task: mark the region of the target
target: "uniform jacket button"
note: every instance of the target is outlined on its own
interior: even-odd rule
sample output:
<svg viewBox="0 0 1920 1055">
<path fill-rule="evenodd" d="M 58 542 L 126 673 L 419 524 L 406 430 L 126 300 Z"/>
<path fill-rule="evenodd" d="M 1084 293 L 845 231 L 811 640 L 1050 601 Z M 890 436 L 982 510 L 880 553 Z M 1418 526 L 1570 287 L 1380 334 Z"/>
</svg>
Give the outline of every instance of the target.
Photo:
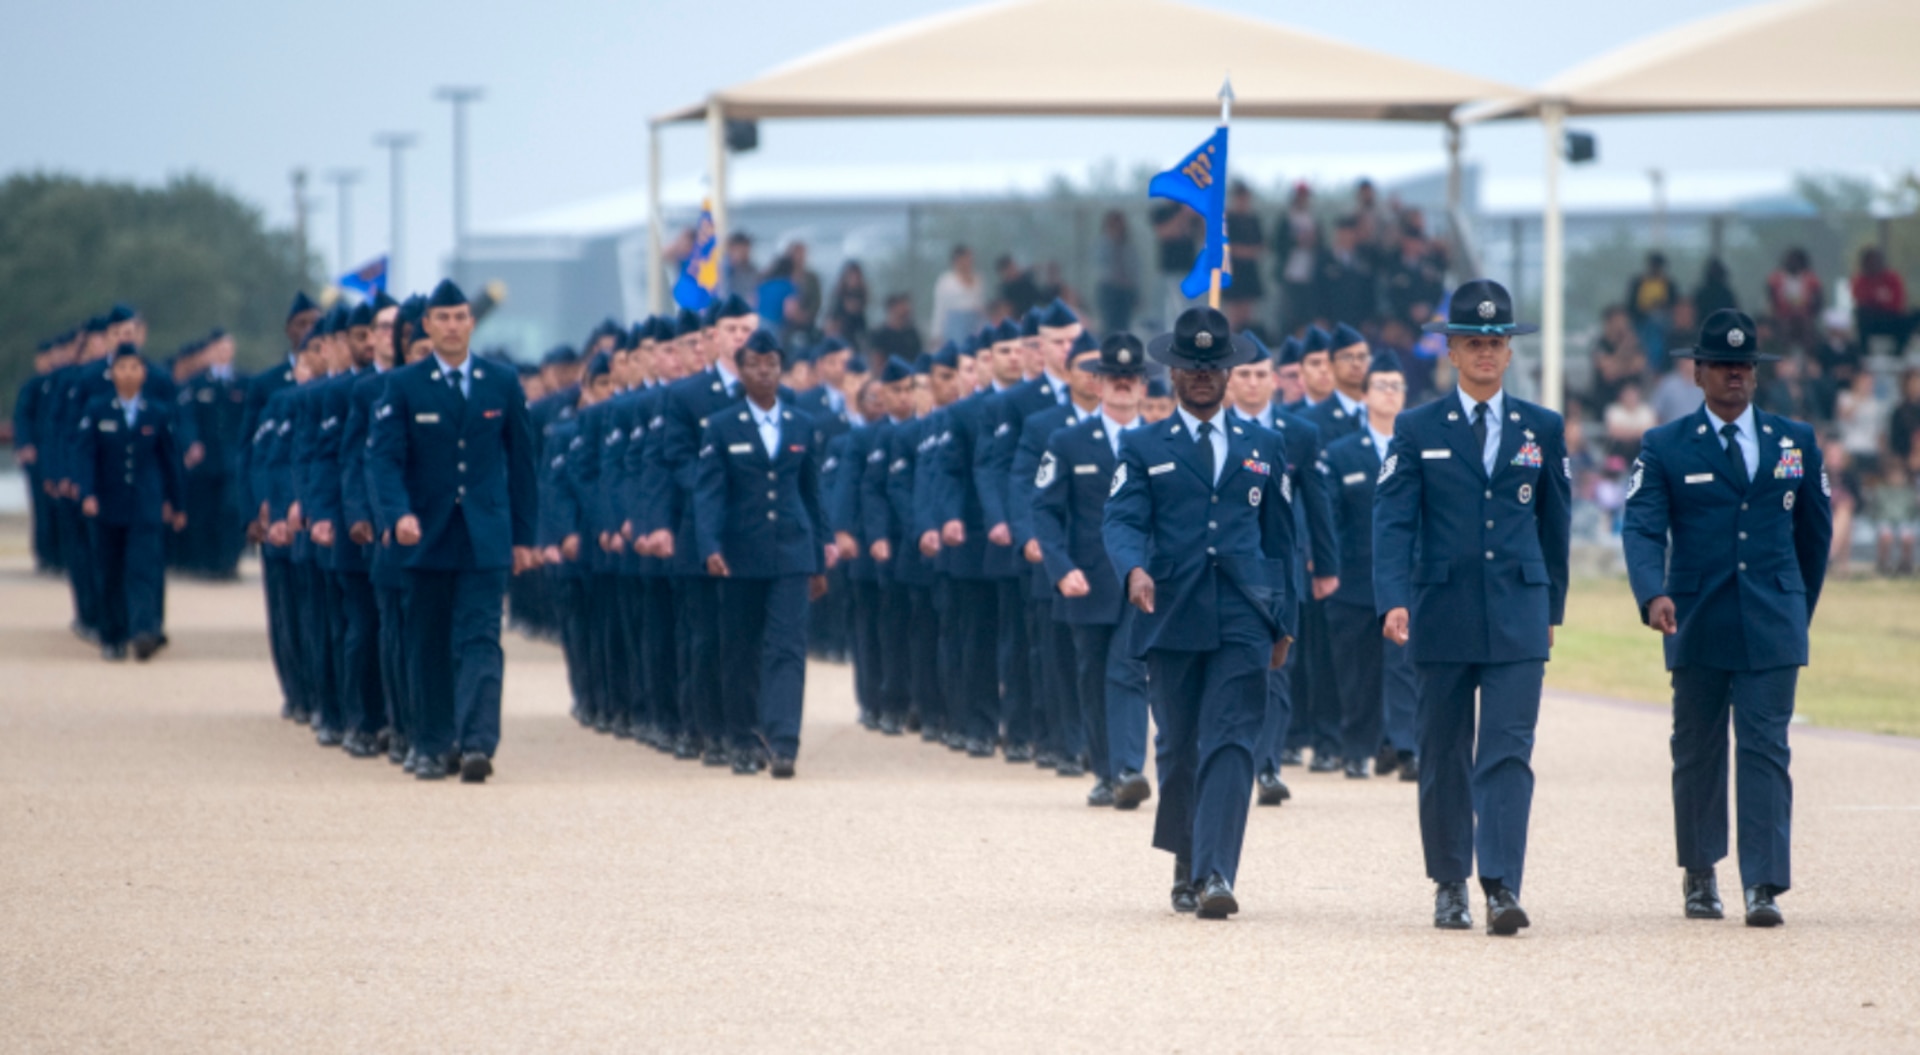
<svg viewBox="0 0 1920 1055">
<path fill-rule="evenodd" d="M 1485 551 L 1485 559 L 1490 561 L 1495 559 L 1495 553 L 1492 551 Z"/>
</svg>

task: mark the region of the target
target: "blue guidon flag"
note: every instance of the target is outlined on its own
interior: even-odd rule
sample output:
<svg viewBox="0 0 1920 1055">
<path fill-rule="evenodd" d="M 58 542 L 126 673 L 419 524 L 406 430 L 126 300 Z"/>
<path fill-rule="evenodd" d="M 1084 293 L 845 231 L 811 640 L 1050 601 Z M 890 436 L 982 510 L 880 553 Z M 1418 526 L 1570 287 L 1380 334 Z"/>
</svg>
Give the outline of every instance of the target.
<svg viewBox="0 0 1920 1055">
<path fill-rule="evenodd" d="M 1181 285 L 1182 293 L 1190 299 L 1209 294 L 1213 272 L 1219 271 L 1221 289 L 1231 285 L 1226 232 L 1226 200 L 1228 145 L 1228 128 L 1223 124 L 1205 141 L 1174 167 L 1153 177 L 1148 188 L 1149 196 L 1176 201 L 1198 212 L 1205 221 L 1206 244 L 1194 266 Z"/>
<path fill-rule="evenodd" d="M 367 262 L 340 278 L 338 285 L 343 289 L 357 293 L 364 297 L 369 297 L 386 290 L 388 282 L 389 268 L 389 256 L 384 254 Z"/>
</svg>

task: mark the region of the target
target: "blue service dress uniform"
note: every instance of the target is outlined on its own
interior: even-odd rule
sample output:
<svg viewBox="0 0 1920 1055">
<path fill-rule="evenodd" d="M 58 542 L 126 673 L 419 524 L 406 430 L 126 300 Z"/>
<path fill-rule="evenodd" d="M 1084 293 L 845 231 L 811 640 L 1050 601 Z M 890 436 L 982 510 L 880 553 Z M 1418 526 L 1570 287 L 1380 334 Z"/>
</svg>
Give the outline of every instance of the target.
<svg viewBox="0 0 1920 1055">
<path fill-rule="evenodd" d="M 191 408 L 204 457 L 187 475 L 190 533 L 194 535 L 191 567 L 218 580 L 238 578 L 237 564 L 245 546 L 244 523 L 250 519 L 238 494 L 238 468 L 249 434 L 243 431 L 245 405 L 249 390 L 248 381 L 223 370 L 208 369 L 197 375 L 181 392 L 181 406 Z"/>
<path fill-rule="evenodd" d="M 1227 431 L 1226 458 L 1215 464 L 1183 412 L 1124 436 L 1103 519 L 1103 537 L 1116 578 L 1124 591 L 1130 571 L 1143 568 L 1155 583 L 1155 611 L 1135 615 L 1129 648 L 1148 660 L 1160 737 L 1157 758 L 1160 794 L 1153 844 L 1189 864 L 1189 881 L 1198 884 L 1217 874 L 1231 884 L 1236 876 L 1254 776 L 1254 753 L 1267 707 L 1266 685 L 1272 647 L 1293 633 L 1289 583 L 1276 569 L 1293 560 L 1292 486 L 1284 470 L 1283 438 L 1257 425 L 1230 422 L 1222 411 L 1208 424 Z"/>
<path fill-rule="evenodd" d="M 1095 762 L 1090 745 L 1095 734 L 1083 709 L 1078 690 L 1080 664 L 1076 650 L 1077 637 L 1071 625 L 1059 619 L 1059 593 L 1043 562 L 1029 564 L 1023 550 L 1034 537 L 1033 503 L 1038 492 L 1035 483 L 1048 442 L 1056 431 L 1077 424 L 1088 414 L 1070 400 L 1029 415 L 1015 429 L 1013 457 L 1009 468 L 1006 507 L 1025 600 L 1030 684 L 1033 691 L 1033 726 L 1040 734 L 1036 742 L 1038 752 L 1052 752 L 1055 768 L 1067 776 L 1081 775 L 1083 758 L 1090 765 Z M 1043 380 L 1041 391 L 1050 390 Z M 1104 712 L 1099 719 L 1104 730 Z"/>
<path fill-rule="evenodd" d="M 941 440 L 933 457 L 940 524 L 958 521 L 965 534 L 961 545 L 942 547 L 942 568 L 947 579 L 954 630 L 948 634 L 954 646 L 954 675 L 949 696 L 949 716 L 966 738 L 970 755 L 991 756 L 1000 735 L 1003 717 L 998 672 L 1011 669 L 999 663 L 1000 594 L 998 584 L 1006 578 L 987 563 L 990 546 L 987 539 L 988 528 L 1003 520 L 988 520 L 988 507 L 1004 508 L 1004 478 L 976 470 L 976 459 L 994 443 L 996 431 L 1004 422 L 990 393 L 980 393 L 963 398 L 945 409 Z"/>
<path fill-rule="evenodd" d="M 735 751 L 752 751 L 761 735 L 774 759 L 794 759 L 798 753 L 804 691 L 810 577 L 825 574 L 824 550 L 831 540 L 819 487 L 817 440 L 810 417 L 778 399 L 770 413 L 745 400 L 711 417 L 702 437 L 695 488 L 697 551 L 703 564 L 716 553 L 724 557 L 730 574 L 719 582 L 724 636 L 736 657 L 722 667 L 722 695 L 727 734 Z"/>
<path fill-rule="evenodd" d="M 849 587 L 849 650 L 853 659 L 855 695 L 863 726 L 876 723 L 879 703 L 881 654 L 878 625 L 880 570 L 869 549 L 877 539 L 867 527 L 864 475 L 869 462 L 885 461 L 886 451 L 874 444 L 879 433 L 877 422 L 859 425 L 832 441 L 832 457 L 838 461 L 834 487 L 828 501 L 830 521 L 837 534 L 845 534 L 855 543 L 856 551 L 847 561 L 847 583 Z"/>
<path fill-rule="evenodd" d="M 374 498 L 384 520 L 396 524 L 408 514 L 417 518 L 422 532 L 418 544 L 401 547 L 402 562 L 409 574 L 411 643 L 417 677 L 415 688 L 419 725 L 413 741 L 423 758 L 440 758 L 455 750 L 492 757 L 498 745 L 503 658 L 499 643 L 503 602 L 514 549 L 534 544 L 536 505 L 533 439 L 523 390 L 513 371 L 471 355 L 462 363 L 463 386 L 436 354 L 392 372 L 384 405 L 374 421 L 368 463 Z"/>
<path fill-rule="evenodd" d="M 1315 769 L 1326 770 L 1341 753 L 1341 698 L 1338 686 L 1339 665 L 1335 660 L 1326 599 L 1315 600 L 1310 591 L 1303 592 L 1299 657 L 1294 661 L 1289 691 L 1292 720 L 1288 738 L 1289 748 L 1313 747 Z M 1345 396 L 1337 391 L 1318 404 L 1300 405 L 1293 418 L 1313 424 L 1321 449 L 1345 436 L 1364 431 L 1364 407 L 1348 403 Z M 1324 551 L 1317 546 L 1311 556 L 1311 577 L 1333 575 L 1323 559 L 1326 552 L 1338 553 L 1338 547 L 1330 541 Z M 1315 471 L 1316 459 L 1299 463 L 1309 478 Z M 1322 502 L 1307 503 L 1310 510 Z"/>
<path fill-rule="evenodd" d="M 96 398 L 87 404 L 78 423 L 78 452 L 71 466 L 82 503 L 93 498 L 98 507 L 88 524 L 97 573 L 101 621 L 98 628 L 102 645 L 123 646 L 131 639 L 161 636 L 164 586 L 165 507 L 183 512 L 182 470 L 173 428 L 174 406 L 138 397 L 130 408 L 115 398 Z"/>
<path fill-rule="evenodd" d="M 1679 865 L 1706 872 L 1728 853 L 1728 711 L 1737 737 L 1738 850 L 1743 886 L 1791 887 L 1790 837 L 1792 794 L 1788 737 L 1798 672 L 1809 660 L 1808 629 L 1824 583 L 1832 532 L 1829 486 L 1814 429 L 1803 423 L 1751 409 L 1735 423 L 1723 423 L 1703 407 L 1690 415 L 1649 431 L 1630 475 L 1623 540 L 1630 581 L 1643 618 L 1654 599 L 1668 596 L 1674 604 L 1678 631 L 1664 640 L 1674 694 L 1673 793 Z M 1738 480 L 1720 431 L 1733 424 L 1753 446 L 1741 456 L 1750 479 Z"/>
<path fill-rule="evenodd" d="M 1472 873 L 1476 853 L 1482 883 L 1497 880 L 1517 896 L 1521 888 L 1534 777 L 1530 762 L 1551 633 L 1563 619 L 1568 580 L 1571 496 L 1561 415 L 1500 392 L 1487 402 L 1485 447 L 1475 442 L 1476 403 L 1458 392 L 1399 415 L 1392 444 L 1380 471 L 1374 509 L 1374 585 L 1376 614 L 1409 608 L 1409 647 L 1422 681 L 1416 736 L 1420 761 L 1419 812 L 1428 876 L 1438 883 L 1464 882 Z M 1475 734 L 1475 694 L 1479 699 L 1478 738 Z"/>
<path fill-rule="evenodd" d="M 1402 757 L 1415 756 L 1414 727 L 1418 695 L 1418 677 L 1407 646 L 1388 641 L 1382 636 L 1373 583 L 1373 506 L 1383 455 L 1369 430 L 1347 436 L 1326 447 L 1317 470 L 1333 493 L 1334 526 L 1340 549 L 1340 585 L 1328 599 L 1327 616 L 1334 651 L 1342 660 L 1335 669 L 1342 702 L 1342 741 L 1348 761 L 1365 757 L 1384 743 Z"/>
<path fill-rule="evenodd" d="M 373 539 L 364 547 L 368 582 L 375 598 L 379 682 L 389 731 L 389 758 L 396 762 L 403 761 L 411 743 L 413 722 L 410 698 L 412 680 L 406 634 L 406 577 L 397 547 L 392 538 L 392 524 L 382 521 L 371 493 L 368 468 L 372 425 L 383 404 L 391 372 L 369 371 L 356 377 L 351 392 L 351 408 L 342 441 L 346 446 L 342 485 L 342 516 L 350 536 L 354 526 L 365 524 Z"/>
</svg>

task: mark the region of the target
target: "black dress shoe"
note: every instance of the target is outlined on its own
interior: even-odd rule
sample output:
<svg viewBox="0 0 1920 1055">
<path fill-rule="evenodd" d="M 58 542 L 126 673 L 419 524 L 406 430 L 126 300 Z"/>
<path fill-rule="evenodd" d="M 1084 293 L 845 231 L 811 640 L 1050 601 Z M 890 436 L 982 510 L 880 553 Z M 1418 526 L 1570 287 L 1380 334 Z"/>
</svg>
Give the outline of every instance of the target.
<svg viewBox="0 0 1920 1055">
<path fill-rule="evenodd" d="M 1416 756 L 1408 754 L 1401 758 L 1399 766 L 1399 781 L 1407 783 L 1418 783 L 1420 774 L 1420 767 Z"/>
<path fill-rule="evenodd" d="M 1010 764 L 1022 764 L 1032 762 L 1034 757 L 1034 752 L 1031 744 L 1023 743 L 1009 743 L 1006 747 L 1004 752 L 1005 760 Z"/>
<path fill-rule="evenodd" d="M 417 751 L 409 747 L 401 763 L 402 770 L 409 774 L 415 774 L 421 757 Z"/>
<path fill-rule="evenodd" d="M 902 734 L 902 727 L 898 718 L 890 714 L 883 714 L 878 721 L 878 730 L 885 736 L 898 736 Z"/>
<path fill-rule="evenodd" d="M 1056 768 L 1056 776 L 1067 778 L 1078 778 L 1086 775 L 1086 768 L 1076 759 L 1064 759 Z"/>
<path fill-rule="evenodd" d="M 795 761 L 792 757 L 775 756 L 771 764 L 771 774 L 774 779 L 792 779 L 795 774 Z"/>
<path fill-rule="evenodd" d="M 1434 918 L 1434 926 L 1439 929 L 1458 930 L 1471 930 L 1472 924 L 1466 882 L 1439 882 L 1436 888 Z"/>
<path fill-rule="evenodd" d="M 163 643 L 160 635 L 150 634 L 143 634 L 135 637 L 132 644 L 134 658 L 138 661 L 145 662 L 160 650 Z"/>
<path fill-rule="evenodd" d="M 1349 779 L 1364 780 L 1371 778 L 1368 766 L 1369 760 L 1365 758 L 1354 758 L 1346 760 L 1344 767 L 1345 776 Z"/>
<path fill-rule="evenodd" d="M 1683 884 L 1685 916 L 1690 919 L 1720 920 L 1724 918 L 1724 907 L 1717 889 L 1717 879 L 1713 869 L 1697 873 L 1690 870 L 1686 872 Z"/>
<path fill-rule="evenodd" d="M 459 765 L 460 782 L 471 784 L 483 783 L 494 771 L 489 758 L 482 752 L 473 751 L 462 754 Z"/>
<path fill-rule="evenodd" d="M 690 734 L 682 733 L 675 739 L 672 753 L 676 760 L 691 761 L 701 758 L 701 753 L 698 746 Z"/>
<path fill-rule="evenodd" d="M 912 733 L 918 733 L 923 727 L 921 712 L 916 707 L 909 710 L 903 722 L 905 731 Z"/>
<path fill-rule="evenodd" d="M 338 731 L 325 726 L 320 726 L 315 729 L 316 744 L 324 748 L 331 748 L 341 746 L 344 739 L 343 734 Z"/>
<path fill-rule="evenodd" d="M 751 753 L 744 751 L 733 752 L 731 759 L 732 774 L 750 776 L 757 775 L 759 768 L 758 762 Z"/>
<path fill-rule="evenodd" d="M 1086 797 L 1086 802 L 1089 807 L 1098 808 L 1111 808 L 1115 802 L 1113 787 L 1109 781 L 1102 779 L 1095 784 Z"/>
<path fill-rule="evenodd" d="M 102 646 L 101 651 L 103 659 L 114 662 L 121 661 L 126 658 L 127 653 L 125 645 L 110 644 Z"/>
<path fill-rule="evenodd" d="M 1290 789 L 1279 776 L 1277 770 L 1267 769 L 1262 771 L 1256 776 L 1257 804 L 1264 807 L 1278 807 L 1291 797 Z"/>
<path fill-rule="evenodd" d="M 965 748 L 969 757 L 979 759 L 992 758 L 995 752 L 995 746 L 991 741 L 980 738 L 971 738 L 966 741 Z"/>
<path fill-rule="evenodd" d="M 436 781 L 444 779 L 450 774 L 450 769 L 445 758 L 435 755 L 419 754 L 413 771 L 416 779 L 426 781 Z"/>
<path fill-rule="evenodd" d="M 936 724 L 932 723 L 925 723 L 918 733 L 923 743 L 941 743 L 945 732 Z"/>
<path fill-rule="evenodd" d="M 1230 884 L 1222 877 L 1216 873 L 1209 876 L 1199 894 L 1197 916 L 1201 919 L 1217 920 L 1224 919 L 1238 911 L 1239 907 Z"/>
<path fill-rule="evenodd" d="M 1746 925 L 1750 927 L 1768 928 L 1778 926 L 1784 923 L 1784 917 L 1775 900 L 1777 895 L 1773 887 L 1764 884 L 1745 888 L 1746 907 Z"/>
<path fill-rule="evenodd" d="M 360 759 L 371 758 L 378 754 L 374 738 L 370 735 L 356 731 L 347 734 L 342 743 L 343 750 L 351 757 Z"/>
<path fill-rule="evenodd" d="M 1520 905 L 1515 894 L 1503 886 L 1496 886 L 1487 896 L 1487 910 L 1488 914 L 1487 933 L 1497 936 L 1512 936 L 1531 924 L 1525 911 Z"/>
<path fill-rule="evenodd" d="M 878 730 L 879 724 L 877 717 L 871 711 L 863 709 L 859 712 L 857 723 L 860 727 L 873 731 Z"/>
<path fill-rule="evenodd" d="M 1316 749 L 1311 763 L 1308 768 L 1310 773 L 1329 773 L 1337 771 L 1343 766 L 1339 758 L 1329 753 L 1324 754 Z"/>
<path fill-rule="evenodd" d="M 1303 762 L 1303 753 L 1301 749 L 1295 748 L 1287 748 L 1280 753 L 1280 766 L 1300 766 Z"/>
<path fill-rule="evenodd" d="M 303 708 L 296 705 L 293 710 L 291 715 L 290 720 L 299 725 L 308 725 L 311 720 L 311 712 Z"/>
<path fill-rule="evenodd" d="M 1382 746 L 1376 757 L 1374 765 L 1374 773 L 1379 776 L 1384 777 L 1393 773 L 1399 764 L 1399 753 L 1390 746 Z"/>
<path fill-rule="evenodd" d="M 1172 908 L 1178 913 L 1190 913 L 1197 912 L 1200 887 L 1191 880 L 1191 865 L 1188 860 L 1176 856 L 1174 881 L 1171 891 Z"/>
<path fill-rule="evenodd" d="M 407 737 L 403 734 L 396 733 L 390 737 L 387 750 L 388 760 L 394 764 L 402 764 L 406 759 L 410 749 Z"/>
<path fill-rule="evenodd" d="M 732 759 L 728 751 L 717 743 L 711 743 L 706 746 L 701 756 L 702 765 L 710 767 L 721 767 L 729 765 Z"/>
<path fill-rule="evenodd" d="M 293 720 L 295 712 L 292 702 L 283 700 L 283 704 L 280 714 L 284 720 Z"/>
<path fill-rule="evenodd" d="M 1114 785 L 1114 807 L 1119 810 L 1128 811 L 1137 809 L 1141 803 L 1151 798 L 1152 790 L 1148 780 L 1139 771 L 1126 770 L 1121 772 Z"/>
<path fill-rule="evenodd" d="M 1036 751 L 1033 760 L 1035 765 L 1040 768 L 1049 769 L 1057 768 L 1060 763 L 1060 756 L 1050 749 L 1042 748 Z"/>
</svg>

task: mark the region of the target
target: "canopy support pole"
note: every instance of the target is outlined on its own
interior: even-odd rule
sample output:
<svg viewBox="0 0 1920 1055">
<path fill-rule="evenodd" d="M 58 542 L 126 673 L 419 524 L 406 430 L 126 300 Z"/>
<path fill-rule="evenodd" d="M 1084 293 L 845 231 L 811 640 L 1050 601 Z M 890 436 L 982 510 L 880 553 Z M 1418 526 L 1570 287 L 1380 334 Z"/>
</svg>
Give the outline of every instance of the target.
<svg viewBox="0 0 1920 1055">
<path fill-rule="evenodd" d="M 1463 129 L 1456 121 L 1449 119 L 1445 125 L 1445 140 L 1448 159 L 1445 194 L 1445 207 L 1457 278 L 1477 277 L 1484 274 L 1477 243 L 1468 219 L 1463 210 L 1464 179 L 1462 167 Z"/>
<path fill-rule="evenodd" d="M 648 299 L 650 314 L 662 315 L 666 309 L 667 287 L 664 274 L 664 241 L 662 227 L 661 148 L 661 128 L 657 122 L 649 123 L 648 215 L 648 280 L 649 284 Z"/>
<path fill-rule="evenodd" d="M 1541 401 L 1548 409 L 1564 411 L 1563 370 L 1564 334 L 1564 237 L 1559 189 L 1566 109 L 1563 102 L 1543 103 L 1540 113 L 1546 146 L 1545 197 L 1542 225 L 1543 251 Z"/>
<path fill-rule="evenodd" d="M 717 98 L 709 98 L 706 120 L 709 140 L 710 207 L 714 230 L 714 251 L 722 263 L 722 277 L 724 285 L 724 263 L 728 232 L 726 122 L 723 106 Z"/>
</svg>

